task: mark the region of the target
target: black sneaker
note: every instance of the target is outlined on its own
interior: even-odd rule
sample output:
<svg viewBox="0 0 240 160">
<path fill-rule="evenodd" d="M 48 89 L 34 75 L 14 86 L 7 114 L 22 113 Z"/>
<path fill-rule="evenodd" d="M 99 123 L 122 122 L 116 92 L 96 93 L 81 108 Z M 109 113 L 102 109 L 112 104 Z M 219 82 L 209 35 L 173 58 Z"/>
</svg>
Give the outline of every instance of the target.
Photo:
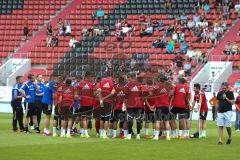
<svg viewBox="0 0 240 160">
<path fill-rule="evenodd" d="M 35 129 L 36 133 L 41 133 L 40 129 L 37 127 Z"/>
<path fill-rule="evenodd" d="M 231 139 L 228 139 L 226 143 L 227 144 L 231 144 Z"/>
<path fill-rule="evenodd" d="M 199 138 L 199 132 L 197 132 L 191 135 L 189 136 L 192 138 Z"/>
</svg>

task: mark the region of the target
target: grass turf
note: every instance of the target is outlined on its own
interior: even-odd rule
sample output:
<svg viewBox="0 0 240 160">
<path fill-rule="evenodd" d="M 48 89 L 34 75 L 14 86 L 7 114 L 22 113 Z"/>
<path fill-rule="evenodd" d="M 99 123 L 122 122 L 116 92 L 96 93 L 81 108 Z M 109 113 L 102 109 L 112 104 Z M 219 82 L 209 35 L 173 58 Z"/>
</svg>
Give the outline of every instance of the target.
<svg viewBox="0 0 240 160">
<path fill-rule="evenodd" d="M 95 137 L 95 130 L 90 133 L 92 137 L 88 139 L 82 139 L 78 136 L 71 139 L 56 137 L 48 137 L 36 134 L 13 133 L 11 129 L 11 114 L 0 114 L 0 160 L 34 160 L 32 159 L 41 160 L 55 159 L 59 160 L 74 159 L 99 160 L 127 159 L 148 160 L 159 160 L 163 159 L 180 160 L 235 160 L 239 160 L 240 142 L 240 133 L 233 132 L 233 140 L 231 145 L 217 145 L 217 128 L 215 122 L 207 122 L 207 139 L 192 139 L 174 140 L 168 141 L 161 139 L 159 141 L 155 141 L 143 139 L 139 140 L 134 139 L 130 141 L 119 139 L 113 139 L 103 140 Z M 193 128 L 195 130 L 197 122 L 193 122 Z M 224 131 L 224 142 L 226 142 L 226 131 Z"/>
</svg>

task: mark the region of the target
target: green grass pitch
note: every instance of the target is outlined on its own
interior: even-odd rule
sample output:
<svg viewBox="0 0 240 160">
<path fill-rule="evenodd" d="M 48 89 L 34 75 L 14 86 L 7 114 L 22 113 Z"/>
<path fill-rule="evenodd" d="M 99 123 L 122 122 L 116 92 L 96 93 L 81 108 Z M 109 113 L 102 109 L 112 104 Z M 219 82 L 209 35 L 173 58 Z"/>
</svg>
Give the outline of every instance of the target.
<svg viewBox="0 0 240 160">
<path fill-rule="evenodd" d="M 237 133 L 233 131 L 233 140 L 231 145 L 226 145 L 225 143 L 221 146 L 217 145 L 217 131 L 216 122 L 207 122 L 207 139 L 192 139 L 174 140 L 168 141 L 161 139 L 158 141 L 147 140 L 143 138 L 139 140 L 134 139 L 130 141 L 119 139 L 111 139 L 103 140 L 95 137 L 95 131 L 90 132 L 92 138 L 86 139 L 82 139 L 78 136 L 71 139 L 56 137 L 48 137 L 36 134 L 13 133 L 11 129 L 11 114 L 0 114 L 0 160 L 68 160 L 121 160 L 188 160 L 240 160 L 240 132 Z M 193 122 L 193 128 L 195 130 L 197 122 Z M 226 131 L 223 132 L 225 137 L 224 142 L 226 141 Z"/>
</svg>

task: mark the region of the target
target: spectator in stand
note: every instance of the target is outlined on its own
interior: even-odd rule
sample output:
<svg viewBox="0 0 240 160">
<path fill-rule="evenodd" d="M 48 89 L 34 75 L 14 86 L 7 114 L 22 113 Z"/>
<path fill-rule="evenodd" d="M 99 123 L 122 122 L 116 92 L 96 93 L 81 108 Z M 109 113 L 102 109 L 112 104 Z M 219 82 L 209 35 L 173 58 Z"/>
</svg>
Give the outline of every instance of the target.
<svg viewBox="0 0 240 160">
<path fill-rule="evenodd" d="M 184 11 L 183 13 L 180 17 L 181 24 L 187 24 L 188 18 L 188 17 Z"/>
<path fill-rule="evenodd" d="M 233 42 L 231 49 L 231 54 L 233 55 L 237 54 L 236 55 L 240 54 L 239 51 L 240 53 L 239 48 L 239 47 L 237 43 L 238 42 Z"/>
<path fill-rule="evenodd" d="M 181 43 L 185 41 L 185 36 L 184 32 L 182 32 L 178 34 L 178 40 L 177 41 Z"/>
<path fill-rule="evenodd" d="M 180 53 L 182 54 L 186 54 L 187 53 L 188 45 L 186 42 L 182 42 L 180 45 Z"/>
<path fill-rule="evenodd" d="M 210 4 L 206 2 L 204 6 L 203 7 L 203 8 L 205 12 L 206 14 L 207 12 L 207 14 L 211 12 Z"/>
<path fill-rule="evenodd" d="M 51 40 L 51 42 L 50 46 L 53 47 L 57 47 L 58 45 L 59 40 L 58 39 L 57 34 L 54 34 Z"/>
<path fill-rule="evenodd" d="M 199 21 L 200 23 L 200 15 L 197 13 L 195 13 L 194 17 L 193 15 L 193 20 L 195 23 L 196 25 Z"/>
<path fill-rule="evenodd" d="M 53 34 L 53 29 L 51 23 L 48 23 L 47 28 L 47 40 L 46 38 L 47 47 L 50 47 L 51 42 Z"/>
<path fill-rule="evenodd" d="M 236 4 L 235 3 L 234 9 L 235 7 L 235 11 L 239 14 L 237 15 L 240 15 L 240 2 Z"/>
<path fill-rule="evenodd" d="M 151 63 L 148 58 L 145 60 L 144 61 L 144 70 L 146 71 L 150 71 L 151 69 Z"/>
<path fill-rule="evenodd" d="M 25 37 L 25 42 L 28 38 L 29 34 L 29 27 L 28 20 L 25 18 L 24 17 L 23 24 L 23 34 Z"/>
<path fill-rule="evenodd" d="M 236 110 L 236 114 L 235 127 L 235 131 L 238 132 L 240 131 L 240 91 L 238 91 L 238 95 L 235 102 Z"/>
<path fill-rule="evenodd" d="M 224 51 L 223 51 L 226 55 L 230 55 L 231 53 L 231 49 L 232 47 L 230 41 L 228 41 L 224 48 Z"/>
<path fill-rule="evenodd" d="M 88 35 L 88 30 L 85 26 L 82 30 L 82 33 L 83 37 L 89 36 Z"/>
<path fill-rule="evenodd" d="M 189 59 L 186 60 L 188 61 L 184 64 L 183 68 L 186 76 L 191 76 L 191 68 L 192 70 L 191 60 Z"/>
<path fill-rule="evenodd" d="M 178 36 L 178 34 L 174 31 L 172 34 L 172 39 L 176 42 L 177 42 Z"/>
<path fill-rule="evenodd" d="M 166 10 L 171 9 L 171 0 L 165 0 L 165 5 L 164 3 L 165 7 Z"/>
<path fill-rule="evenodd" d="M 189 21 L 188 19 L 187 25 L 187 29 L 191 31 L 195 28 L 195 22 L 194 21 L 190 19 Z"/>
<path fill-rule="evenodd" d="M 229 18 L 229 7 L 225 2 L 225 4 L 222 9 L 222 13 L 223 17 L 224 20 L 228 20 Z"/>
<path fill-rule="evenodd" d="M 174 49 L 175 45 L 174 47 L 175 44 L 173 40 L 170 40 L 168 44 L 166 45 L 166 49 L 168 54 L 172 54 L 174 51 Z"/>
<path fill-rule="evenodd" d="M 145 27 L 142 27 L 142 29 L 140 33 L 141 38 L 143 36 L 151 36 L 153 34 L 153 30 L 154 31 L 152 26 L 150 25 L 149 24 L 145 30 Z"/>
<path fill-rule="evenodd" d="M 217 43 L 217 33 L 213 30 L 211 30 L 208 34 L 207 38 L 209 43 L 213 43 L 213 45 L 216 45 Z"/>
<path fill-rule="evenodd" d="M 217 35 L 217 38 L 218 40 L 222 37 L 223 33 L 223 28 L 217 23 L 215 23 L 214 27 L 214 31 Z"/>
<path fill-rule="evenodd" d="M 93 36 L 94 32 L 94 27 L 93 26 L 89 28 L 88 31 L 88 36 Z"/>
<path fill-rule="evenodd" d="M 152 23 L 152 25 L 155 29 L 156 28 L 159 26 L 159 22 L 158 22 L 157 18 L 155 18 Z"/>
<path fill-rule="evenodd" d="M 196 55 L 195 60 L 197 63 L 202 62 L 203 62 L 204 57 L 202 53 L 201 49 L 197 49 L 195 55 Z"/>
<path fill-rule="evenodd" d="M 171 25 L 166 29 L 165 33 L 165 37 L 166 35 L 167 37 L 172 35 L 174 31 L 175 30 L 173 25 Z"/>
<path fill-rule="evenodd" d="M 192 47 L 190 46 L 187 51 L 186 53 L 186 57 L 191 60 L 195 58 L 196 56 L 196 54 Z"/>
<path fill-rule="evenodd" d="M 120 20 L 118 19 L 115 24 L 116 31 L 117 30 L 118 30 L 122 28 L 122 25 Z"/>
<path fill-rule="evenodd" d="M 122 41 L 124 39 L 124 35 L 122 31 L 123 30 L 117 30 L 116 33 L 117 41 Z"/>
<path fill-rule="evenodd" d="M 92 13 L 92 21 L 94 22 L 96 19 L 96 15 L 93 11 Z"/>
<path fill-rule="evenodd" d="M 57 24 L 58 30 L 59 35 L 63 35 L 64 33 L 64 24 L 61 18 L 60 17 Z"/>
<path fill-rule="evenodd" d="M 160 39 L 159 38 L 157 39 L 156 40 L 152 42 L 152 47 L 155 48 L 160 48 Z"/>
<path fill-rule="evenodd" d="M 104 10 L 100 7 L 97 12 L 96 15 L 97 13 L 97 18 L 99 19 L 103 19 L 105 14 Z"/>
<path fill-rule="evenodd" d="M 158 28 L 157 26 L 158 30 L 159 31 L 165 30 L 164 29 L 164 25 L 163 20 L 160 20 L 158 24 Z"/>
<path fill-rule="evenodd" d="M 139 21 L 141 25 L 144 23 L 146 23 L 146 19 L 147 19 L 145 15 L 143 14 L 142 13 L 139 17 Z"/>
<path fill-rule="evenodd" d="M 178 52 L 175 58 L 175 61 L 176 65 L 178 68 L 182 68 L 183 66 L 183 60 L 184 60 L 180 54 Z"/>
<path fill-rule="evenodd" d="M 75 48 L 77 44 L 78 43 L 80 42 L 76 40 L 74 36 L 72 36 L 69 42 L 69 47 L 71 48 Z"/>
</svg>

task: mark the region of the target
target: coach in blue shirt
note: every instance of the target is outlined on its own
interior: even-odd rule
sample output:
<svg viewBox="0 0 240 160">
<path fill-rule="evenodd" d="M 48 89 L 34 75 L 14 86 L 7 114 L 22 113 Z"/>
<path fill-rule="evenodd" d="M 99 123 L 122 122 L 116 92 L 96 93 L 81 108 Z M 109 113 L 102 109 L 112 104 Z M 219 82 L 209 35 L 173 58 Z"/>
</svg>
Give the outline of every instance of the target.
<svg viewBox="0 0 240 160">
<path fill-rule="evenodd" d="M 35 126 L 35 131 L 36 129 L 37 133 L 40 133 L 40 130 L 37 121 L 37 110 L 35 106 L 35 95 L 36 93 L 39 89 L 39 87 L 35 81 L 35 78 L 33 74 L 29 74 L 28 77 L 28 81 L 24 84 L 20 90 L 19 90 L 25 99 L 25 121 L 24 123 L 25 127 L 25 131 L 26 133 L 30 133 L 28 129 L 29 118 L 31 117 L 33 118 L 33 122 Z"/>
<path fill-rule="evenodd" d="M 17 124 L 18 122 L 19 126 L 21 132 L 24 131 L 23 120 L 23 116 L 22 99 L 22 95 L 19 90 L 22 86 L 22 76 L 17 76 L 16 79 L 16 84 L 13 86 L 12 91 L 12 97 L 11 104 L 13 112 L 13 116 L 12 123 L 13 130 L 14 132 L 18 131 Z"/>
</svg>

